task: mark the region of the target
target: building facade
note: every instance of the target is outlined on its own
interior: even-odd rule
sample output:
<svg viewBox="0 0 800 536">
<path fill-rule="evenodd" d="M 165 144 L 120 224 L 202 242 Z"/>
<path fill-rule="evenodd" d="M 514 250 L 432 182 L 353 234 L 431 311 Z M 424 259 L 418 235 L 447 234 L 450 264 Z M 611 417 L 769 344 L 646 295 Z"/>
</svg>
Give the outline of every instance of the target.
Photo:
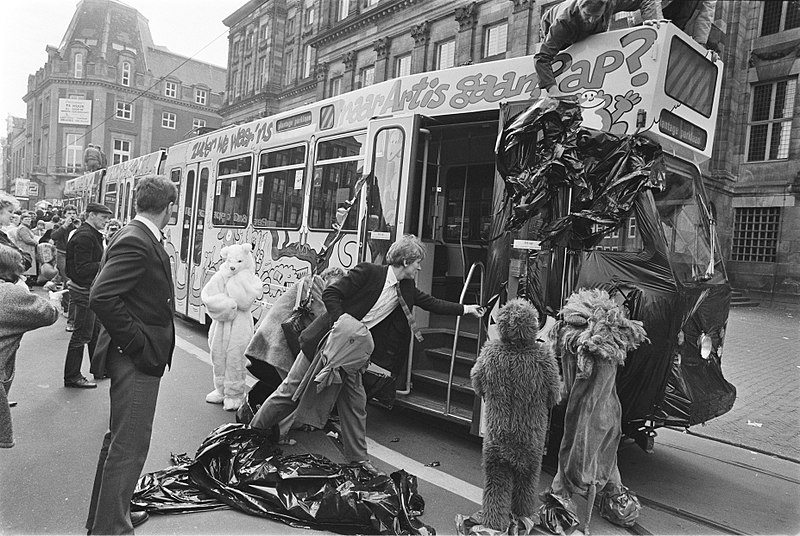
<svg viewBox="0 0 800 536">
<path fill-rule="evenodd" d="M 288 110 L 304 104 L 402 75 L 533 54 L 539 41 L 540 16 L 561 0 L 494 0 L 449 2 L 438 0 L 251 0 L 224 21 L 230 28 L 229 72 L 223 124 L 234 124 Z M 715 214 L 720 245 L 733 286 L 794 300 L 800 300 L 800 207 L 800 115 L 795 97 L 800 66 L 800 3 L 796 0 L 744 0 L 740 2 L 718 1 L 708 45 L 719 50 L 725 65 L 718 130 L 712 158 L 702 170 Z M 616 27 L 637 22 L 637 14 L 618 14 L 612 25 Z"/>
<path fill-rule="evenodd" d="M 18 180 L 25 180 L 25 128 L 26 122 L 25 118 L 16 117 L 9 115 L 7 119 L 7 128 L 5 141 L 3 145 L 3 163 L 2 180 L 0 180 L 0 190 L 12 193 L 16 192 L 16 185 Z"/>
<path fill-rule="evenodd" d="M 59 47 L 47 46 L 47 63 L 28 79 L 28 91 L 23 98 L 27 105 L 25 132 L 25 176 L 40 194 L 27 201 L 31 206 L 39 199 L 60 200 L 66 180 L 83 173 L 83 152 L 89 144 L 101 147 L 107 156 L 109 164 L 121 162 L 168 146 L 193 135 L 202 127 L 219 127 L 221 118 L 217 112 L 223 101 L 225 85 L 225 69 L 175 54 L 153 43 L 147 20 L 135 9 L 114 0 L 81 0 Z"/>
</svg>

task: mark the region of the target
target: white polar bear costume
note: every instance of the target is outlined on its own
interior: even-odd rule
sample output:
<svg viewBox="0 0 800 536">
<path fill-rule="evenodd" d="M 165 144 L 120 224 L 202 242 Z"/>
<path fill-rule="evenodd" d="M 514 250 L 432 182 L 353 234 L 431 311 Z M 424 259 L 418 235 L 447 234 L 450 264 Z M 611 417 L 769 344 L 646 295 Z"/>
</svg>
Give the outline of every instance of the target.
<svg viewBox="0 0 800 536">
<path fill-rule="evenodd" d="M 218 404 L 222 403 L 225 410 L 236 411 L 242 403 L 245 395 L 246 363 L 245 350 L 254 332 L 254 327 L 251 309 L 253 302 L 262 293 L 262 282 L 254 273 L 255 264 L 251 244 L 234 244 L 221 249 L 221 256 L 224 262 L 201 291 L 201 298 L 212 321 L 208 336 L 208 342 L 212 360 L 214 385 L 215 389 L 206 396 L 206 402 Z"/>
</svg>

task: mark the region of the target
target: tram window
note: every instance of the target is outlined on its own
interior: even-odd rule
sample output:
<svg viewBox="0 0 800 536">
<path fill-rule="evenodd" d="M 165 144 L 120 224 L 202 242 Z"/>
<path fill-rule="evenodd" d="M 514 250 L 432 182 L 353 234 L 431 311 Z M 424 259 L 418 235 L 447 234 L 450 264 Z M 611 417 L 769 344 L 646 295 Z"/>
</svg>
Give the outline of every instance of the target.
<svg viewBox="0 0 800 536">
<path fill-rule="evenodd" d="M 203 248 L 203 242 L 206 214 L 206 198 L 209 179 L 209 168 L 203 168 L 200 173 L 200 176 L 197 187 L 198 188 L 197 217 L 195 224 L 195 232 L 192 261 L 195 265 L 199 265 L 201 260 Z"/>
<path fill-rule="evenodd" d="M 195 174 L 195 170 L 188 170 L 186 178 L 186 185 L 185 192 L 183 220 L 181 232 L 181 239 L 180 258 L 182 262 L 187 262 L 189 243 L 191 232 L 191 221 L 194 211 L 194 194 Z"/>
<path fill-rule="evenodd" d="M 331 229 L 336 219 L 336 210 L 355 195 L 354 186 L 363 174 L 365 135 L 361 134 L 318 142 L 317 155 L 313 172 L 313 181 L 311 190 L 310 217 L 309 227 L 319 229 Z M 357 207 L 353 207 L 342 226 L 343 230 L 355 230 L 357 226 Z"/>
<path fill-rule="evenodd" d="M 468 166 L 455 166 L 448 169 L 446 173 L 445 183 L 446 187 L 446 204 L 444 237 L 445 241 L 462 241 L 472 242 L 490 239 L 492 210 L 491 206 L 494 181 L 494 164 L 479 164 Z"/>
<path fill-rule="evenodd" d="M 252 156 L 248 155 L 219 163 L 218 172 L 215 187 L 212 221 L 215 226 L 245 227 L 248 220 L 248 212 L 252 172 Z"/>
<path fill-rule="evenodd" d="M 261 155 L 256 187 L 253 225 L 257 227 L 273 227 L 293 229 L 299 229 L 302 214 L 304 187 L 304 175 L 306 156 L 306 145 L 281 150 L 266 152 Z"/>
<path fill-rule="evenodd" d="M 695 282 L 709 279 L 713 275 L 714 257 L 712 250 L 709 229 L 707 225 L 707 210 L 697 201 L 701 198 L 695 188 L 695 178 L 682 173 L 666 172 L 666 188 L 663 192 L 653 191 L 655 200 L 666 242 L 669 259 L 676 277 L 682 282 Z"/>
<path fill-rule="evenodd" d="M 103 204 L 110 209 L 112 213 L 116 213 L 117 195 L 117 183 L 106 184 L 105 192 L 103 200 Z"/>
<path fill-rule="evenodd" d="M 180 198 L 180 187 L 181 171 L 182 170 L 178 169 L 171 170 L 170 179 L 177 189 L 178 199 Z M 176 202 L 173 206 L 168 225 L 175 225 L 178 220 L 178 205 Z"/>
</svg>

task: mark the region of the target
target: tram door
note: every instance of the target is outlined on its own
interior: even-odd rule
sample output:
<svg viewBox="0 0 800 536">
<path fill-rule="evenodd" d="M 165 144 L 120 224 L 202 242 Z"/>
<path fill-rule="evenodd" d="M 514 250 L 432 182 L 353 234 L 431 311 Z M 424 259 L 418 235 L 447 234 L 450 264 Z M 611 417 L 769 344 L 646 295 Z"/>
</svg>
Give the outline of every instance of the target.
<svg viewBox="0 0 800 536">
<path fill-rule="evenodd" d="M 188 165 L 185 172 L 183 199 L 183 208 L 180 227 L 181 233 L 177 271 L 179 281 L 185 282 L 186 292 L 180 297 L 176 297 L 176 311 L 200 322 L 204 322 L 205 318 L 199 297 L 199 293 L 204 281 L 204 277 L 202 265 L 203 240 L 206 223 L 206 213 L 208 186 L 210 178 L 210 162 Z"/>
<path fill-rule="evenodd" d="M 367 134 L 365 182 L 361 199 L 359 238 L 360 249 L 359 260 L 381 264 L 385 263 L 386 254 L 390 246 L 401 234 L 413 231 L 417 223 L 416 215 L 413 211 L 411 173 L 415 159 L 416 140 L 418 133 L 419 116 L 413 115 L 399 118 L 378 119 L 370 123 Z"/>
</svg>

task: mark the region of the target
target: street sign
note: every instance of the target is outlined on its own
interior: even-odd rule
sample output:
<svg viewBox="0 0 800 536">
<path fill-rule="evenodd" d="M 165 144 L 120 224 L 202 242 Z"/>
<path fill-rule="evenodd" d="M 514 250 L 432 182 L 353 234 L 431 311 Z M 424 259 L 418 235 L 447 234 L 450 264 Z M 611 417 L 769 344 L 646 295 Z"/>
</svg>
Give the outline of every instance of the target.
<svg viewBox="0 0 800 536">
<path fill-rule="evenodd" d="M 39 184 L 37 183 L 31 182 L 28 187 L 28 196 L 31 197 L 38 197 L 39 195 Z"/>
</svg>

